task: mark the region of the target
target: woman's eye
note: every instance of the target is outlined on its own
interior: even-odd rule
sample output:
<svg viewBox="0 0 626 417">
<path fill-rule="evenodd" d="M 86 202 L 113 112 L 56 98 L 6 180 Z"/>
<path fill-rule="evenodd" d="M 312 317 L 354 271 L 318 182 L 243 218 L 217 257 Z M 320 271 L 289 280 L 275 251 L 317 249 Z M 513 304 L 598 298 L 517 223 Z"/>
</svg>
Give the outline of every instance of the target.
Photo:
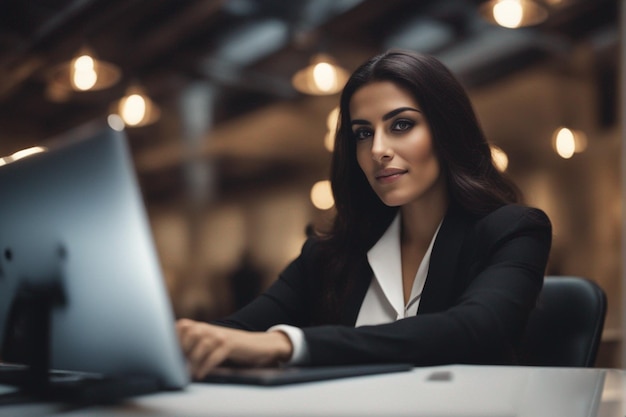
<svg viewBox="0 0 626 417">
<path fill-rule="evenodd" d="M 368 129 L 356 129 L 358 130 L 354 131 L 354 136 L 356 140 L 361 140 L 366 139 L 372 136 L 372 134 L 370 130 Z"/>
<path fill-rule="evenodd" d="M 405 131 L 410 129 L 414 124 L 415 123 L 409 120 L 398 120 L 393 124 L 392 129 L 392 130 L 397 131 Z"/>
</svg>

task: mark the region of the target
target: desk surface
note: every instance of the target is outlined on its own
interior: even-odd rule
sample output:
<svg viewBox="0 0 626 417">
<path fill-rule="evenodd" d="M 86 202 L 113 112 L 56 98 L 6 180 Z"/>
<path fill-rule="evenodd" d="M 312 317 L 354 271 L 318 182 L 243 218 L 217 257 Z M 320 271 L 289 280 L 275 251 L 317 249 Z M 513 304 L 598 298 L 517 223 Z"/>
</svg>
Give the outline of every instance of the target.
<svg viewBox="0 0 626 417">
<path fill-rule="evenodd" d="M 159 393 L 135 398 L 118 405 L 75 409 L 60 404 L 35 404 L 0 407 L 0 416 L 92 417 L 129 416 L 221 416 L 290 416 L 429 416 L 466 417 L 511 416 L 626 417 L 626 371 L 598 369 L 478 366 L 455 365 L 451 366 L 417 368 L 408 372 L 360 377 L 276 387 L 204 384 L 191 384 L 183 391 Z"/>
</svg>

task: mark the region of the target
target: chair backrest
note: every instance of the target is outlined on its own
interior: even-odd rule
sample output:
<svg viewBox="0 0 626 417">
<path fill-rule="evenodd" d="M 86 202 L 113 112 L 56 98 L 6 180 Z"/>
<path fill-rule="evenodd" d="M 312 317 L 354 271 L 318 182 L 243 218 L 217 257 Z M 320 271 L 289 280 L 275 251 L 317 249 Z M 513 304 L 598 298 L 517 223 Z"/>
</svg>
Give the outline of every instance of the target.
<svg viewBox="0 0 626 417">
<path fill-rule="evenodd" d="M 520 364 L 535 366 L 593 367 L 601 339 L 607 307 L 606 295 L 598 285 L 585 278 L 566 276 L 546 276 L 535 310 L 531 314 L 520 352 Z"/>
</svg>

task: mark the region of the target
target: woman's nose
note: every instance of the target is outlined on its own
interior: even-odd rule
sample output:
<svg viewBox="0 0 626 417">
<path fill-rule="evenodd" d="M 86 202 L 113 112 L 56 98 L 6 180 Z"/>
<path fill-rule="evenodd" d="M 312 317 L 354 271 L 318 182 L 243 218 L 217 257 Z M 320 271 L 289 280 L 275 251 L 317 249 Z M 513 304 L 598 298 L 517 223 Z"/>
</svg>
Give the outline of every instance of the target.
<svg viewBox="0 0 626 417">
<path fill-rule="evenodd" d="M 383 132 L 376 131 L 373 138 L 371 151 L 372 157 L 375 161 L 379 162 L 385 159 L 389 159 L 393 156 L 393 152 L 391 148 L 388 143 L 388 141 Z"/>
</svg>

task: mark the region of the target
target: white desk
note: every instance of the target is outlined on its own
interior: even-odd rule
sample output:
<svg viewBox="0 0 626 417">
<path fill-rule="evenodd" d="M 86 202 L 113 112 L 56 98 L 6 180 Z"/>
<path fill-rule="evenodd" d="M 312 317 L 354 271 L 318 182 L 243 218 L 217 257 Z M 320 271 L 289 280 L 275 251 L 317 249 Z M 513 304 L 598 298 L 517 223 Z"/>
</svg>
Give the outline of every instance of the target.
<svg viewBox="0 0 626 417">
<path fill-rule="evenodd" d="M 626 372 L 618 370 L 555 368 L 477 366 L 459 366 L 417 368 L 409 372 L 360 377 L 277 387 L 261 387 L 230 385 L 192 384 L 183 391 L 159 393 L 135 398 L 119 405 L 74 410 L 51 404 L 8 406 L 0 408 L 0 416 L 92 417 L 141 416 L 218 416 L 222 417 L 243 416 L 290 416 L 359 416 L 397 416 L 462 416 L 577 417 L 626 417 Z M 433 375 L 441 377 L 432 380 Z"/>
</svg>

